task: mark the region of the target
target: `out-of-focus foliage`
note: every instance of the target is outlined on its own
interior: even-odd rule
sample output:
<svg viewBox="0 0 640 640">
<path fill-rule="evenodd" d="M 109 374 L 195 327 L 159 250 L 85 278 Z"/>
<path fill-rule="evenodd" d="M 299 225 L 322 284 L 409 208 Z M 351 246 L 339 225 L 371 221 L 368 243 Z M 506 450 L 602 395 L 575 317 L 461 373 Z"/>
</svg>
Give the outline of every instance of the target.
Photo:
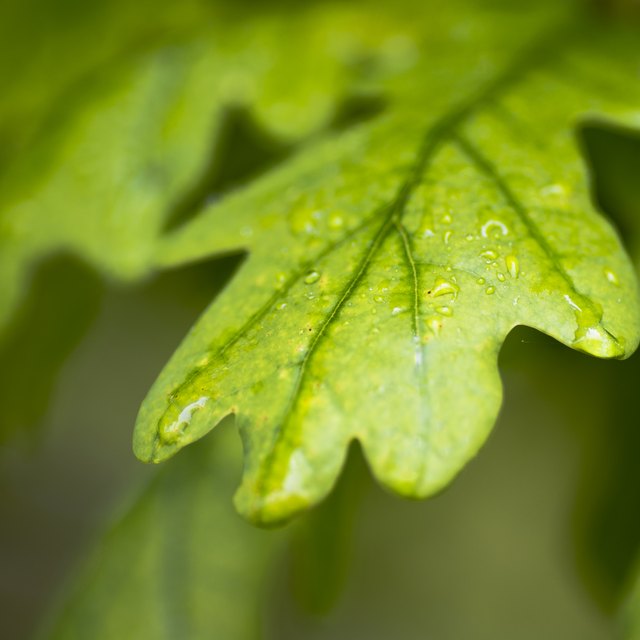
<svg viewBox="0 0 640 640">
<path fill-rule="evenodd" d="M 640 379 L 640 358 L 634 357 L 629 361 L 602 373 L 590 404 L 606 405 L 607 426 L 599 430 L 585 462 L 584 478 L 579 500 L 579 552 L 588 568 L 593 589 L 610 610 L 616 607 L 623 590 L 629 583 L 635 558 L 640 550 L 640 512 L 636 507 L 640 502 L 640 472 L 635 455 L 640 445 L 640 412 L 635 400 Z M 601 206 L 613 219 L 636 265 L 636 270 L 640 272 L 640 185 L 635 177 L 640 166 L 640 137 L 630 130 L 605 128 L 592 125 L 583 130 L 583 139 L 594 177 L 594 194 Z"/>
<path fill-rule="evenodd" d="M 616 236 L 590 205 L 584 161 L 574 140 L 579 119 L 605 117 L 632 128 L 640 123 L 638 30 L 615 22 L 593 20 L 582 7 L 554 2 L 436 2 L 270 3 L 28 2 L 9 1 L 2 7 L 0 73 L 5 91 L 0 106 L 0 361 L 12 375 L 0 388 L 0 439 L 39 419 L 61 364 L 92 320 L 103 286 L 97 273 L 128 282 L 220 252 L 251 251 L 236 280 L 196 327 L 161 378 L 140 417 L 137 445 L 141 457 L 161 459 L 204 434 L 228 412 L 236 412 L 245 446 L 245 479 L 237 501 L 243 513 L 260 522 L 278 521 L 324 497 L 334 481 L 351 438 L 358 437 L 378 478 L 402 494 L 423 496 L 441 487 L 479 447 L 495 419 L 501 394 L 495 362 L 503 338 L 515 323 L 530 324 L 579 349 L 604 357 L 626 357 L 638 342 L 637 284 Z M 256 637 L 269 559 L 281 535 L 252 531 L 229 510 L 239 453 L 223 432 L 169 462 L 112 531 L 98 545 L 45 637 Z M 634 388 L 637 366 L 631 361 L 622 374 L 613 372 L 607 390 L 620 435 L 592 448 L 593 468 L 584 492 L 592 501 L 583 514 L 583 550 L 608 607 L 616 606 L 638 544 L 637 492 L 629 414 L 613 398 L 617 387 Z M 333 498 L 303 520 L 294 535 L 293 570 L 298 599 L 307 610 L 323 615 L 335 601 L 348 565 L 348 540 L 362 484 L 346 480 Z M 609 192 L 605 201 L 634 254 L 639 199 L 626 187 L 638 172 L 608 162 L 624 144 L 596 151 L 591 162 Z M 627 620 L 637 620 L 637 596 L 627 606 Z M 599 146 L 597 125 L 590 148 Z M 266 177 L 249 181 L 279 163 Z"/>
<path fill-rule="evenodd" d="M 98 640 L 128 637 L 142 639 L 173 639 L 177 638 L 241 640 L 256 638 L 262 622 L 260 614 L 266 590 L 265 577 L 273 547 L 281 536 L 258 531 L 251 527 L 234 512 L 230 499 L 240 465 L 240 445 L 232 431 L 226 428 L 223 433 L 197 447 L 158 474 L 121 521 L 96 546 L 65 607 L 50 628 L 42 633 L 42 637 L 60 639 L 94 638 Z"/>
<path fill-rule="evenodd" d="M 632 586 L 630 594 L 623 607 L 622 620 L 622 633 L 625 640 L 636 640 L 640 639 L 640 571 L 637 573 L 638 577 Z"/>
<path fill-rule="evenodd" d="M 227 109 L 245 105 L 265 128 L 293 140 L 312 133 L 333 116 L 341 99 L 356 89 L 361 63 L 379 43 L 378 32 L 394 34 L 394 26 L 370 17 L 372 29 L 353 30 L 353 24 L 362 15 L 353 9 L 336 7 L 327 14 L 312 5 L 292 12 L 290 6 L 194 3 L 159 12 L 152 4 L 100 3 L 84 18 L 70 6 L 68 13 L 80 22 L 75 30 L 73 20 L 59 32 L 48 24 L 42 57 L 33 55 L 15 83 L 23 39 L 8 38 L 5 79 L 11 89 L 4 97 L 8 136 L 20 139 L 9 145 L 12 157 L 0 182 L 0 297 L 0 323 L 5 321 L 17 301 L 25 270 L 37 259 L 59 248 L 72 250 L 111 275 L 126 278 L 140 277 L 151 268 L 158 236 L 176 208 L 180 211 L 190 189 L 197 187 L 214 153 Z M 87 40 L 96 42 L 96 51 L 84 56 Z M 44 3 L 43 10 L 57 12 L 60 8 Z M 37 131 L 27 135 L 33 122 L 41 123 Z M 394 51 L 381 57 L 392 64 Z M 335 33 L 326 34 L 332 24 L 340 25 Z M 45 98 L 57 99 L 54 108 Z M 173 26 L 174 12 L 181 16 Z M 23 11 L 16 2 L 15 12 Z M 51 70 L 57 64 L 63 71 Z"/>
<path fill-rule="evenodd" d="M 4 370 L 11 373 L 4 376 L 0 389 L 0 404 L 2 411 L 0 422 L 0 443 L 20 432 L 28 433 L 31 428 L 39 422 L 45 412 L 54 383 L 61 366 L 71 350 L 75 347 L 93 320 L 100 302 L 103 286 L 97 274 L 67 256 L 59 256 L 44 263 L 33 278 L 28 296 L 8 327 L 0 334 L 0 361 Z"/>
</svg>

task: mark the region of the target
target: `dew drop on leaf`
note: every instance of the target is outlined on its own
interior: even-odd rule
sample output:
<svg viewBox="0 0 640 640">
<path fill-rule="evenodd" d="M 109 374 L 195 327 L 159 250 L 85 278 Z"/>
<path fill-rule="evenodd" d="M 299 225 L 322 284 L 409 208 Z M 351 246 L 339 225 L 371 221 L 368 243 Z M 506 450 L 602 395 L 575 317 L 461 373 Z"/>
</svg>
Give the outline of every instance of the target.
<svg viewBox="0 0 640 640">
<path fill-rule="evenodd" d="M 619 280 L 615 272 L 608 268 L 604 269 L 604 274 L 608 282 L 615 285 L 619 285 Z"/>
<path fill-rule="evenodd" d="M 481 228 L 481 235 L 486 238 L 503 236 L 508 234 L 508 227 L 502 222 L 498 220 L 492 219 L 483 224 Z"/>
<path fill-rule="evenodd" d="M 491 250 L 485 250 L 487 251 L 483 251 L 480 255 L 485 259 L 487 263 L 489 263 L 495 260 L 498 256 L 498 255 L 495 251 Z"/>
<path fill-rule="evenodd" d="M 624 340 L 616 338 L 605 329 L 601 324 L 601 315 L 587 308 L 576 311 L 576 318 L 578 326 L 574 336 L 574 347 L 592 354 L 596 354 L 602 357 L 619 357 L 624 354 Z"/>
<path fill-rule="evenodd" d="M 316 271 L 310 271 L 306 276 L 304 280 L 305 284 L 311 285 L 312 284 L 316 283 L 320 278 L 320 274 Z"/>
<path fill-rule="evenodd" d="M 314 208 L 312 208 L 305 204 L 297 205 L 289 214 L 288 219 L 289 227 L 292 233 L 297 236 L 304 235 L 317 235 L 319 232 L 319 223 L 323 216 L 323 212 Z"/>
<path fill-rule="evenodd" d="M 519 272 L 519 263 L 517 258 L 513 255 L 508 255 L 505 259 L 505 265 L 508 272 L 513 279 L 518 278 Z"/>
<path fill-rule="evenodd" d="M 344 225 L 344 219 L 342 215 L 338 212 L 333 212 L 328 219 L 328 225 L 330 229 L 336 231 L 342 229 Z"/>
<path fill-rule="evenodd" d="M 437 334 L 440 330 L 442 326 L 442 324 L 441 320 L 435 317 L 432 317 L 428 319 L 426 323 L 430 330 L 435 334 Z"/>
<path fill-rule="evenodd" d="M 564 295 L 563 297 L 572 309 L 578 312 L 582 313 L 582 308 L 568 295 Z"/>
<path fill-rule="evenodd" d="M 181 435 L 185 427 L 189 425 L 192 419 L 193 413 L 205 406 L 209 398 L 204 396 L 191 403 L 181 410 L 176 420 L 170 423 L 165 422 L 161 423 L 158 429 L 158 435 L 162 442 L 169 444 L 177 442 Z"/>
<path fill-rule="evenodd" d="M 446 295 L 452 295 L 456 297 L 459 291 L 459 287 L 451 282 L 443 278 L 437 278 L 435 283 L 428 293 L 433 297 L 440 297 Z"/>
</svg>

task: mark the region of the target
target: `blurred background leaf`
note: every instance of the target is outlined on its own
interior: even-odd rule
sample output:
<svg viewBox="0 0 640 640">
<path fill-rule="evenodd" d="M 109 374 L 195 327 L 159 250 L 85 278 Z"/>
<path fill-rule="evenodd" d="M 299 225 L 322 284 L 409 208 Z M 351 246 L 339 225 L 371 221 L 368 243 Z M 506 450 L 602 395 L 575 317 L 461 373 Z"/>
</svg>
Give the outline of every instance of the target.
<svg viewBox="0 0 640 640">
<path fill-rule="evenodd" d="M 640 571 L 636 570 L 636 579 L 624 603 L 622 611 L 620 628 L 621 636 L 625 640 L 640 640 Z"/>
<path fill-rule="evenodd" d="M 640 407 L 638 403 L 638 390 L 640 386 L 640 354 L 636 353 L 630 360 L 601 373 L 598 387 L 590 395 L 586 389 L 585 398 L 604 398 L 606 415 L 585 464 L 577 514 L 578 554 L 591 589 L 608 610 L 619 608 L 629 589 L 638 579 L 634 571 L 640 551 L 640 466 L 637 461 L 640 448 Z M 583 129 L 583 139 L 587 156 L 592 168 L 594 197 L 616 225 L 640 273 L 640 183 L 637 178 L 640 173 L 640 137 L 637 132 L 603 127 L 596 123 Z M 640 621 L 640 601 L 636 594 L 626 606 L 628 610 L 636 609 L 634 615 Z M 640 635 L 640 626 L 625 637 L 634 639 Z"/>
<path fill-rule="evenodd" d="M 120 57 L 144 51 L 177 37 L 189 31 L 212 15 L 215 3 L 205 0 L 187 0 L 178 4 L 162 0 L 157 1 L 145 0 L 133 3 L 122 0 L 96 0 L 88 4 L 77 0 L 4 0 L 0 25 L 0 77 L 2 81 L 3 99 L 0 103 L 0 139 L 3 143 L 1 161 L 12 162 L 39 131 L 51 125 L 51 109 L 72 92 L 75 84 Z"/>
<path fill-rule="evenodd" d="M 36 437 L 27 437 L 22 431 L 7 431 L 0 447 L 0 579 L 2 635 L 11 638 L 29 637 L 43 610 L 58 589 L 63 577 L 88 549 L 101 530 L 113 520 L 107 516 L 123 498 L 152 477 L 154 469 L 139 464 L 131 454 L 131 429 L 141 398 L 161 366 L 195 318 L 238 265 L 237 256 L 164 274 L 136 287 L 123 289 L 110 284 L 104 290 L 97 316 L 80 343 L 75 345 L 62 363 Z M 61 279 L 55 290 L 67 288 L 70 293 L 77 289 L 75 269 L 56 269 Z M 21 397 L 28 396 L 32 381 L 24 375 L 17 378 L 29 386 L 18 389 L 17 382 L 5 381 Z M 48 339 L 65 343 L 64 327 L 54 322 Z M 37 325 L 42 319 L 26 313 L 25 328 Z M 1 371 L 10 371 L 11 360 L 1 360 Z M 36 315 L 41 308 L 39 304 L 32 307 Z M 54 353 L 60 353 L 55 346 L 49 345 Z M 54 311 L 64 316 L 64 309 Z"/>
<path fill-rule="evenodd" d="M 199 447 L 190 447 L 184 456 L 159 471 L 123 518 L 95 547 L 64 608 L 51 629 L 42 633 L 43 638 L 64 639 L 91 638 L 95 639 L 134 638 L 142 640 L 223 638 L 227 640 L 246 640 L 258 637 L 261 623 L 259 615 L 267 586 L 265 579 L 269 565 L 271 547 L 283 538 L 279 535 L 257 530 L 242 521 L 233 509 L 231 499 L 241 467 L 241 448 L 239 438 L 228 425 Z"/>
<path fill-rule="evenodd" d="M 14 317 L 12 323 L 0 335 L 0 364 L 11 375 L 6 375 L 0 387 L 0 404 L 2 411 L 0 418 L 0 442 L 18 434 L 22 436 L 38 425 L 46 410 L 55 380 L 64 361 L 83 337 L 96 315 L 102 295 L 102 281 L 95 272 L 72 257 L 63 255 L 44 262 L 36 272 L 27 298 Z"/>
</svg>

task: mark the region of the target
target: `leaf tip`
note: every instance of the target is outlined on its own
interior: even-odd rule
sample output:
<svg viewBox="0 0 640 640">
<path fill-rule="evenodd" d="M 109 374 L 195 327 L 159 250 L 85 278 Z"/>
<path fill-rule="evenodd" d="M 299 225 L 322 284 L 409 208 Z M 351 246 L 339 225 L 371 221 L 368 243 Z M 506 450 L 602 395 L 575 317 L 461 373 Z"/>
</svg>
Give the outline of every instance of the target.
<svg viewBox="0 0 640 640">
<path fill-rule="evenodd" d="M 593 325 L 579 325 L 574 338 L 573 347 L 590 355 L 601 358 L 608 359 L 623 359 L 630 355 L 626 348 L 626 342 L 623 338 L 619 338 L 615 336 L 598 323 Z"/>
</svg>

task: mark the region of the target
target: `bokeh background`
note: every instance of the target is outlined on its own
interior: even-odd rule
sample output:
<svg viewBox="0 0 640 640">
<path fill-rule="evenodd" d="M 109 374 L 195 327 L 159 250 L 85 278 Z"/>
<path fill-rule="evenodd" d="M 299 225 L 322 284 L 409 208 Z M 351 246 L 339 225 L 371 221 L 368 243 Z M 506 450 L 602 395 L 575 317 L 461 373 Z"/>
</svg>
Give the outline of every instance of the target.
<svg viewBox="0 0 640 640">
<path fill-rule="evenodd" d="M 211 260 L 127 286 L 109 281 L 72 255 L 62 253 L 39 263 L 31 274 L 28 291 L 0 340 L 0 631 L 3 638 L 56 637 L 152 638 L 263 637 L 276 640 L 365 638 L 374 639 L 494 640 L 499 638 L 604 640 L 613 636 L 617 609 L 629 584 L 640 541 L 640 402 L 640 355 L 623 362 L 597 362 L 526 328 L 513 331 L 503 349 L 500 361 L 506 400 L 494 433 L 479 456 L 444 493 L 426 502 L 405 502 L 382 491 L 370 477 L 356 447 L 335 495 L 317 511 L 280 531 L 256 531 L 234 514 L 230 500 L 241 470 L 239 444 L 229 419 L 208 438 L 157 469 L 140 464 L 131 453 L 131 432 L 139 404 L 157 374 L 191 325 L 242 263 L 242 255 Z M 0 25 L 0 79 L 11 88 L 12 101 L 0 101 L 0 169 L 6 170 L 50 119 L 65 116 L 54 108 L 90 70 L 188 29 L 209 10 L 203 2 L 4 0 Z M 640 136 L 588 122 L 579 133 L 592 176 L 594 197 L 615 224 L 639 266 Z M 265 170 L 287 152 L 286 146 L 270 139 L 241 113 L 230 114 L 205 187 L 216 192 Z M 352 121 L 376 110 L 377 104 L 354 104 L 345 111 Z M 219 635 L 206 635 L 207 616 L 229 617 Z"/>
</svg>

